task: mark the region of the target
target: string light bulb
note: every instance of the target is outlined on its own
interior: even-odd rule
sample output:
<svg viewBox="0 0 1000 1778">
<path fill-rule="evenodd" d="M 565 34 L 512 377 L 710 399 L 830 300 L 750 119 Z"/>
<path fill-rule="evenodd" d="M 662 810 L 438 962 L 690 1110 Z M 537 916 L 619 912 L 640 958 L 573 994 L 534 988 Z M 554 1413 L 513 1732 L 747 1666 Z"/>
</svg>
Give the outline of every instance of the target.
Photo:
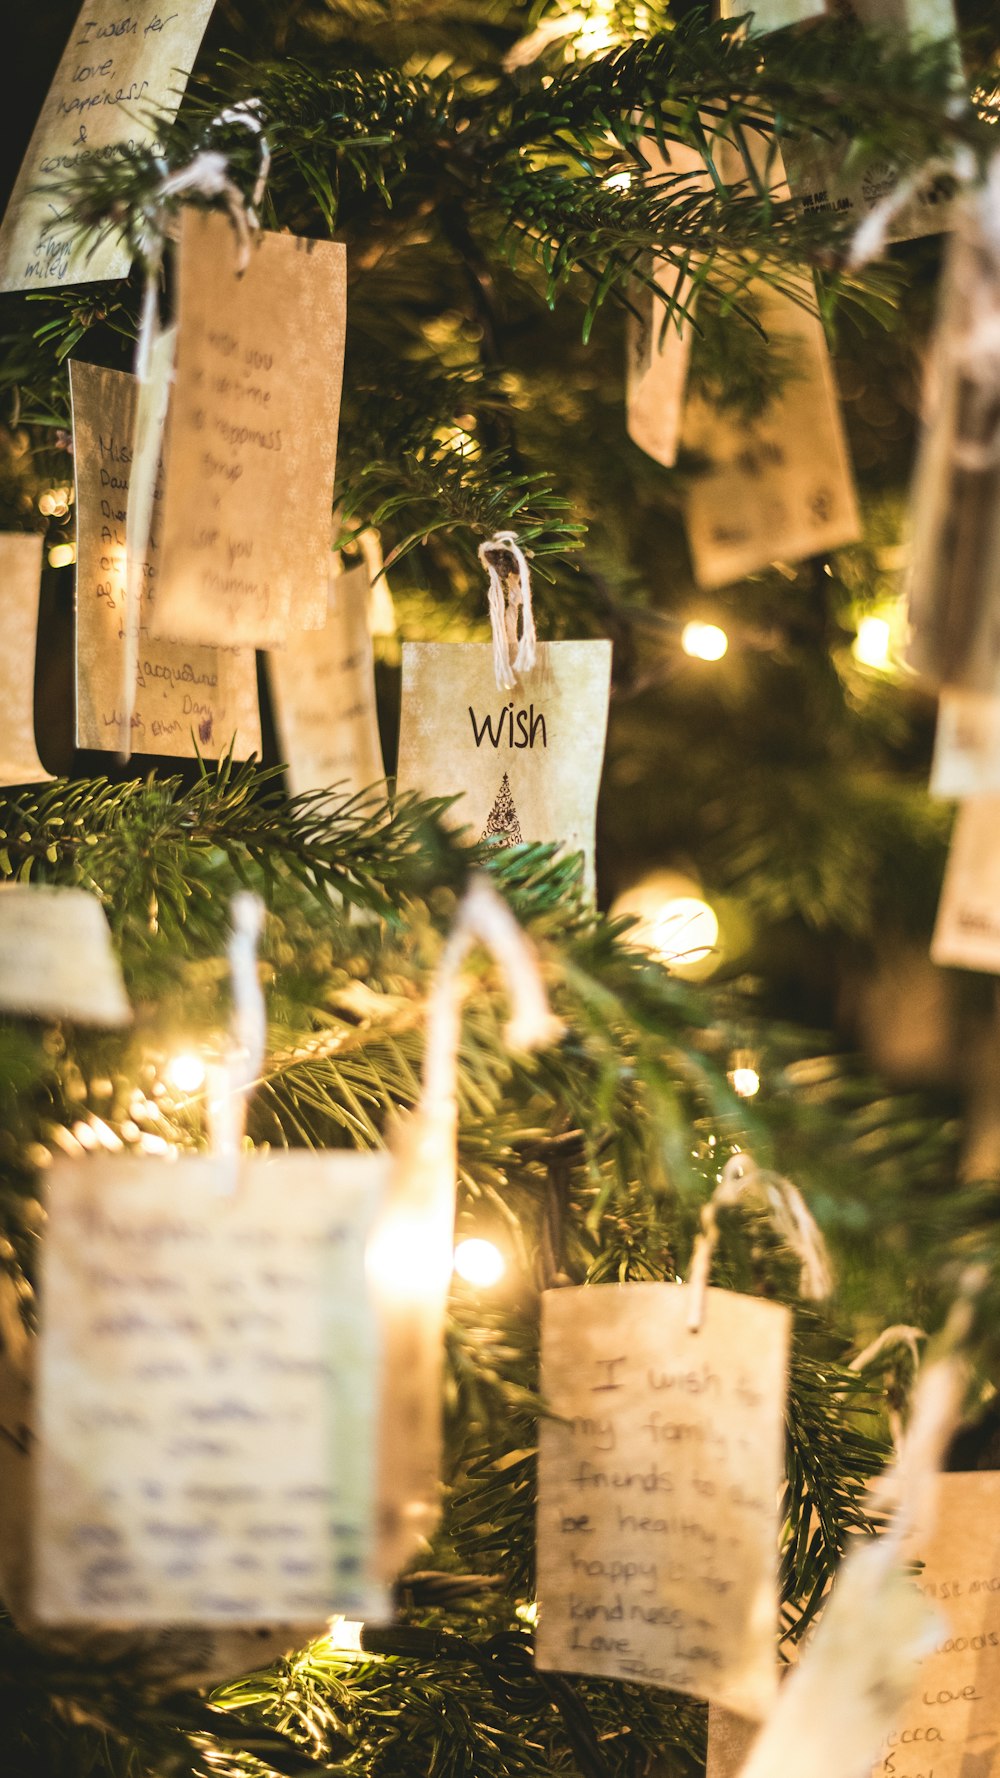
<svg viewBox="0 0 1000 1778">
<path fill-rule="evenodd" d="M 692 620 L 685 624 L 681 636 L 681 647 L 688 656 L 708 662 L 720 660 L 728 651 L 728 638 L 726 633 L 720 626 L 698 620 Z"/>
<path fill-rule="evenodd" d="M 463 1282 L 482 1288 L 492 1287 L 500 1281 L 506 1269 L 506 1265 L 503 1254 L 493 1242 L 479 1237 L 470 1237 L 458 1242 L 454 1252 L 454 1271 Z"/>
<path fill-rule="evenodd" d="M 734 1090 L 738 1096 L 748 1099 L 756 1096 L 760 1089 L 761 1084 L 759 1074 L 751 1065 L 739 1065 L 732 1070 L 729 1077 Z"/>
<path fill-rule="evenodd" d="M 632 916 L 634 923 L 625 941 L 663 963 L 671 972 L 683 979 L 704 979 L 717 965 L 721 957 L 719 917 L 716 911 L 705 899 L 696 880 L 692 876 L 677 870 L 663 870 L 652 874 L 616 898 L 611 914 Z"/>
<path fill-rule="evenodd" d="M 172 1057 L 165 1070 L 165 1077 L 167 1085 L 176 1092 L 183 1094 L 192 1094 L 197 1092 L 204 1086 L 206 1079 L 206 1068 L 200 1057 L 192 1053 L 182 1053 Z"/>
<path fill-rule="evenodd" d="M 867 615 L 861 619 L 852 647 L 852 652 L 859 663 L 870 668 L 883 671 L 891 666 L 892 629 L 888 619 L 875 615 Z"/>
<path fill-rule="evenodd" d="M 72 542 L 61 542 L 51 546 L 48 551 L 47 558 L 49 566 L 56 568 L 62 568 L 72 565 L 76 560 L 76 545 Z"/>
<path fill-rule="evenodd" d="M 338 1614 L 331 1619 L 329 1629 L 325 1638 L 327 1645 L 333 1652 L 360 1656 L 364 1653 L 361 1640 L 364 1627 L 363 1621 L 352 1620 Z"/>
</svg>

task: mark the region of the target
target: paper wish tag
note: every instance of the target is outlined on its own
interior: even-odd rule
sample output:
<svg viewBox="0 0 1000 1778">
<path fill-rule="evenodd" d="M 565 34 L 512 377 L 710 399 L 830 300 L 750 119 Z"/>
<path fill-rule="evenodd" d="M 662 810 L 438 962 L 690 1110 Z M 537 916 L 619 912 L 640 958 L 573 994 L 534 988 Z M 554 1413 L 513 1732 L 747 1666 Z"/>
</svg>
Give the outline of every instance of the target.
<svg viewBox="0 0 1000 1778">
<path fill-rule="evenodd" d="M 706 1778 L 736 1778 L 748 1755 L 759 1729 L 759 1724 L 711 1703 L 708 1710 L 707 1753 Z"/>
<path fill-rule="evenodd" d="M 110 1624 L 316 1622 L 335 1612 L 375 1619 L 387 1609 L 384 1590 L 374 1576 L 379 1357 L 376 1310 L 365 1272 L 366 1245 L 386 1190 L 392 1160 L 384 1155 L 299 1152 L 244 1159 L 234 1182 L 231 1162 L 204 1156 L 57 1162 L 48 1174 L 48 1221 L 43 1257 L 35 1511 L 34 1609 L 41 1622 Z"/>
<path fill-rule="evenodd" d="M 710 1288 L 698 1332 L 688 1329 L 691 1291 L 680 1284 L 631 1283 L 556 1289 L 543 1295 L 541 1392 L 555 1418 L 543 1421 L 540 1437 L 536 1662 L 540 1667 L 638 1681 L 698 1696 L 754 1719 L 766 1713 L 777 1691 L 779 1492 L 783 1476 L 783 1437 L 790 1317 L 782 1306 Z"/>
<path fill-rule="evenodd" d="M 1000 796 L 973 797 L 960 805 L 952 838 L 930 953 L 932 960 L 940 965 L 1000 973 Z"/>
<path fill-rule="evenodd" d="M 402 694 L 397 790 L 429 797 L 462 795 L 448 818 L 469 828 L 474 838 L 502 846 L 535 842 L 559 842 L 567 852 L 583 852 L 585 885 L 592 895 L 595 877 L 595 821 L 606 734 L 612 647 L 608 640 L 538 643 L 536 667 L 522 674 L 513 692 L 497 690 L 493 649 L 487 644 L 403 643 Z"/>
<path fill-rule="evenodd" d="M 375 694 L 373 643 L 369 625 L 371 586 L 366 562 L 329 576 L 327 622 L 322 630 L 288 632 L 282 647 L 268 654 L 267 666 L 282 757 L 286 765 L 289 788 L 293 794 L 335 786 L 346 793 L 358 793 L 385 780 Z"/>
<path fill-rule="evenodd" d="M 19 1616 L 25 1606 L 28 1584 L 26 1530 L 30 1511 L 31 1419 L 31 1388 L 29 1364 L 29 1339 L 21 1317 L 19 1300 L 12 1278 L 0 1270 L 0 1600 L 12 1616 Z"/>
<path fill-rule="evenodd" d="M 132 1015 L 104 911 L 96 897 L 83 889 L 24 884 L 0 885 L 0 1010 L 43 1019 L 68 1019 L 95 1026 L 116 1027 L 130 1022 Z"/>
<path fill-rule="evenodd" d="M 130 496 L 142 498 L 142 483 L 148 472 L 151 521 L 138 569 L 138 638 L 135 691 L 130 726 L 131 750 L 153 754 L 218 757 L 233 744 L 235 757 L 244 758 L 262 748 L 254 650 L 221 648 L 157 639 L 149 631 L 158 591 L 162 467 L 157 426 L 153 428 L 151 465 L 142 463 L 144 442 L 137 432 L 138 383 L 132 375 L 71 361 L 70 380 L 73 418 L 77 530 L 76 667 L 76 738 L 80 747 L 117 751 L 128 739 L 124 706 L 127 651 L 126 544 Z"/>
<path fill-rule="evenodd" d="M 85 0 L 61 59 L 22 164 L 0 231 L 0 290 L 20 290 L 123 277 L 128 273 L 132 256 L 115 229 L 98 238 L 72 238 L 73 223 L 60 221 L 60 202 L 49 188 L 152 143 L 160 122 L 170 123 L 175 115 L 212 10 L 213 0 L 186 0 L 172 9 L 142 0 L 125 9 L 118 0 Z"/>
<path fill-rule="evenodd" d="M 930 784 L 931 795 L 961 799 L 989 794 L 1000 795 L 1000 688 L 995 695 L 946 686 L 941 690 Z"/>
<path fill-rule="evenodd" d="M 860 520 L 827 345 L 820 320 L 787 296 L 761 285 L 754 285 L 754 300 L 763 328 L 786 352 L 790 374 L 759 415 L 749 421 L 692 393 L 686 406 L 682 442 L 685 451 L 705 460 L 705 468 L 692 474 L 685 498 L 685 522 L 697 584 L 710 588 L 736 581 L 777 561 L 794 561 L 835 549 L 860 537 Z"/>
<path fill-rule="evenodd" d="M 683 405 L 691 347 L 691 324 L 668 319 L 664 328 L 665 305 L 648 284 L 632 284 L 626 331 L 626 391 L 627 427 L 630 438 L 653 459 L 667 467 L 674 465 L 680 440 Z M 688 197 L 712 188 L 703 153 L 686 144 L 671 142 L 668 161 L 655 141 L 644 137 L 641 147 L 655 177 L 662 178 L 672 175 L 677 183 L 669 188 Z M 654 254 L 649 270 L 660 287 L 686 305 L 692 298 L 693 279 L 679 277 L 676 264 Z"/>
<path fill-rule="evenodd" d="M 343 364 L 346 309 L 346 251 L 343 245 L 262 231 L 252 234 L 246 270 L 240 269 L 236 237 L 228 217 L 185 207 L 180 231 L 175 382 L 167 448 L 154 634 L 216 644 L 280 647 L 291 629 L 321 628 L 326 621 L 329 537 Z"/>
<path fill-rule="evenodd" d="M 4 645 L 0 654 L 0 784 L 16 785 L 48 781 L 52 775 L 45 770 L 37 753 L 34 729 L 34 683 L 43 541 L 37 533 L 0 533 L 0 634 Z"/>
<path fill-rule="evenodd" d="M 826 11 L 825 0 L 721 0 L 720 12 L 722 18 L 738 18 L 748 13 L 752 14 L 749 27 L 750 36 L 762 35 L 797 24 L 808 22 L 824 15 Z"/>
</svg>

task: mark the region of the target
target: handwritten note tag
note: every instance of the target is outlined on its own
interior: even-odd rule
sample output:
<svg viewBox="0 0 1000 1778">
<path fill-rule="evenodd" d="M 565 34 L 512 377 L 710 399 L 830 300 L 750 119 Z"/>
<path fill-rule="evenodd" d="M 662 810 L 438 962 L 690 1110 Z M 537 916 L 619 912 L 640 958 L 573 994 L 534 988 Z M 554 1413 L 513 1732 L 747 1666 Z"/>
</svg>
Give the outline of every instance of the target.
<svg viewBox="0 0 1000 1778">
<path fill-rule="evenodd" d="M 721 0 L 721 18 L 738 18 L 748 12 L 752 13 L 749 30 L 751 35 L 762 35 L 823 16 L 826 11 L 825 0 Z"/>
<path fill-rule="evenodd" d="M 762 412 L 749 422 L 693 393 L 686 406 L 682 440 L 685 449 L 706 461 L 705 470 L 692 476 L 684 508 L 696 582 L 708 588 L 736 581 L 778 560 L 793 561 L 837 548 L 860 537 L 860 521 L 826 341 L 819 319 L 779 292 L 754 285 L 754 300 L 762 326 L 787 354 L 790 374 Z"/>
<path fill-rule="evenodd" d="M 9 786 L 45 781 L 51 777 L 39 760 L 34 737 L 34 681 L 43 541 L 39 535 L 26 533 L 0 533 L 0 743 L 0 782 Z"/>
<path fill-rule="evenodd" d="M 14 884 L 0 885 L 0 1009 L 43 1019 L 66 1018 L 90 1025 L 113 1027 L 129 1023 L 132 1016 L 103 908 L 97 898 L 83 889 Z"/>
<path fill-rule="evenodd" d="M 360 792 L 384 779 L 375 694 L 373 647 L 369 623 L 370 580 L 366 563 L 329 577 L 327 624 L 322 630 L 288 632 L 282 648 L 268 655 L 268 671 L 282 756 L 286 763 L 289 787 L 293 794 L 336 785 L 347 792 Z"/>
<path fill-rule="evenodd" d="M 22 290 L 126 276 L 132 256 L 113 231 L 96 243 L 74 241 L 50 186 L 154 141 L 154 119 L 173 119 L 212 10 L 213 0 L 185 0 L 172 9 L 140 0 L 126 9 L 118 0 L 85 0 L 36 125 L 0 230 L 0 290 Z"/>
<path fill-rule="evenodd" d="M 160 565 L 154 634 L 216 644 L 282 646 L 290 630 L 322 627 L 326 620 L 329 537 L 344 350 L 346 303 L 346 251 L 344 245 L 264 232 L 253 235 L 247 269 L 239 272 L 235 236 L 227 217 L 186 208 L 181 224 L 175 386 L 166 458 Z"/>
<path fill-rule="evenodd" d="M 35 1608 L 42 1622 L 239 1623 L 316 1620 L 336 1611 L 363 1618 L 383 1613 L 386 1599 L 373 1574 L 379 1359 L 375 1307 L 365 1276 L 365 1250 L 392 1166 L 387 1155 L 295 1153 L 244 1161 L 234 1188 L 228 1164 L 209 1157 L 56 1164 L 49 1177 L 38 1395 Z"/>
<path fill-rule="evenodd" d="M 937 964 L 1000 973 L 1000 796 L 975 797 L 961 804 L 954 829 L 930 954 Z"/>
<path fill-rule="evenodd" d="M 70 381 L 73 415 L 77 524 L 77 742 L 82 747 L 117 751 L 124 742 L 123 694 L 126 651 L 126 535 L 130 502 L 142 473 L 136 429 L 138 387 L 135 378 L 124 373 L 71 362 Z M 152 522 L 142 560 L 135 700 L 131 718 L 131 745 L 135 751 L 174 756 L 219 756 L 235 741 L 235 756 L 243 758 L 262 748 L 254 651 L 226 649 L 159 640 L 150 634 L 151 615 L 156 605 L 159 564 L 159 520 L 162 503 L 162 465 L 156 474 L 156 438 L 151 489 Z"/>
<path fill-rule="evenodd" d="M 556 1419 L 542 1423 L 539 1473 L 537 1662 L 540 1667 L 635 1680 L 700 1696 L 755 1719 L 766 1713 L 776 1691 L 778 1496 L 783 1470 L 783 1423 L 789 1331 L 789 1313 L 778 1305 L 710 1289 L 700 1331 L 688 1331 L 689 1289 L 678 1284 L 633 1284 L 552 1290 L 543 1297 L 542 1392 Z"/>
<path fill-rule="evenodd" d="M 1000 696 L 948 687 L 941 690 L 930 786 L 931 795 L 960 799 L 987 794 L 1000 794 Z"/>
<path fill-rule="evenodd" d="M 691 347 L 691 324 L 670 320 L 664 329 L 664 305 L 649 286 L 635 283 L 630 292 L 631 307 L 627 323 L 627 429 L 632 440 L 652 458 L 667 467 L 674 465 L 680 440 L 683 403 Z M 654 140 L 644 137 L 641 148 L 655 178 L 671 180 L 670 191 L 687 197 L 710 189 L 711 182 L 702 153 L 686 144 L 671 143 L 669 161 Z M 686 304 L 691 298 L 693 282 L 689 277 L 678 282 L 677 266 L 655 255 L 649 269 L 657 284 Z"/>
<path fill-rule="evenodd" d="M 585 884 L 594 892 L 596 811 L 605 741 L 611 665 L 610 641 L 565 641 L 539 644 L 537 664 L 512 694 L 497 690 L 491 646 L 483 644 L 411 643 L 403 644 L 402 701 L 397 787 L 429 797 L 462 794 L 453 814 L 458 825 L 467 824 L 475 838 L 503 846 L 532 842 L 560 842 L 568 852 L 583 852 Z"/>
</svg>

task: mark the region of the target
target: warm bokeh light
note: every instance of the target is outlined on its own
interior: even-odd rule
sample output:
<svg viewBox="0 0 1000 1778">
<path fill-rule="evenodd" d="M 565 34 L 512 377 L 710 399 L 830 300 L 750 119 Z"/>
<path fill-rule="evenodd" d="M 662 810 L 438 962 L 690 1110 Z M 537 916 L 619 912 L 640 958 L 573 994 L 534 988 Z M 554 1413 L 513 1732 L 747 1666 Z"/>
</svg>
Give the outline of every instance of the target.
<svg viewBox="0 0 1000 1778">
<path fill-rule="evenodd" d="M 338 1653 L 359 1655 L 363 1653 L 361 1639 L 364 1628 L 364 1622 L 350 1619 L 338 1614 L 331 1619 L 329 1630 L 325 1639 L 330 1649 Z"/>
<path fill-rule="evenodd" d="M 169 1087 L 182 1094 L 189 1094 L 197 1092 L 204 1086 L 206 1078 L 206 1068 L 200 1057 L 191 1053 L 182 1053 L 172 1058 L 165 1069 L 165 1078 Z"/>
<path fill-rule="evenodd" d="M 710 975 L 722 959 L 719 913 L 704 899 L 699 882 L 686 871 L 668 868 L 650 874 L 617 897 L 611 910 L 613 916 L 629 916 L 635 922 L 625 937 L 627 943 L 660 961 L 682 979 L 700 980 Z"/>
<path fill-rule="evenodd" d="M 39 510 L 45 517 L 61 518 L 67 515 L 73 496 L 73 489 L 68 486 L 58 486 L 46 490 L 39 496 L 38 503 Z"/>
<path fill-rule="evenodd" d="M 885 618 L 869 615 L 861 619 L 851 651 L 859 663 L 874 669 L 884 670 L 891 665 L 891 652 L 892 632 L 890 624 Z"/>
<path fill-rule="evenodd" d="M 717 625 L 693 619 L 685 625 L 681 637 L 681 645 L 685 653 L 694 658 L 709 662 L 719 660 L 726 654 L 728 647 L 728 638 L 725 631 Z"/>
<path fill-rule="evenodd" d="M 465 1238 L 457 1244 L 454 1254 L 454 1271 L 463 1281 L 471 1285 L 487 1288 L 498 1283 L 506 1268 L 504 1257 L 494 1243 L 482 1238 Z"/>
<path fill-rule="evenodd" d="M 712 907 L 696 896 L 678 896 L 665 903 L 655 918 L 646 947 L 662 961 L 675 969 L 702 962 L 716 949 L 719 933 L 718 919 Z"/>
<path fill-rule="evenodd" d="M 760 1076 L 752 1066 L 738 1066 L 731 1071 L 730 1079 L 735 1092 L 743 1098 L 752 1098 L 760 1091 Z"/>
<path fill-rule="evenodd" d="M 65 542 L 52 545 L 48 551 L 47 558 L 49 566 L 56 568 L 62 568 L 72 565 L 76 560 L 76 545 L 72 542 Z"/>
</svg>

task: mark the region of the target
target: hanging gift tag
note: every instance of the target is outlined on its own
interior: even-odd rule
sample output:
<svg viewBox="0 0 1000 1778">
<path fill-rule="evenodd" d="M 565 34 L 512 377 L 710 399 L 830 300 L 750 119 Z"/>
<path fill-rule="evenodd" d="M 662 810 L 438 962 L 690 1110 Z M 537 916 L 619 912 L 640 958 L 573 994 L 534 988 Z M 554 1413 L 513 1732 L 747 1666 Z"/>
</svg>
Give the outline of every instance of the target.
<svg viewBox="0 0 1000 1778">
<path fill-rule="evenodd" d="M 36 1615 L 48 1623 L 207 1623 L 315 1620 L 335 1611 L 369 1618 L 383 1615 L 387 1601 L 373 1575 L 379 1355 L 374 1303 L 365 1280 L 365 1248 L 392 1166 L 386 1155 L 299 1152 L 245 1160 L 233 1191 L 227 1162 L 213 1158 L 57 1162 L 50 1171 L 39 1357 L 34 1586 Z"/>
<path fill-rule="evenodd" d="M 976 797 L 960 805 L 952 838 L 930 954 L 936 964 L 1000 973 L 1000 796 Z"/>
<path fill-rule="evenodd" d="M 708 1289 L 700 1328 L 689 1329 L 692 1290 L 679 1284 L 633 1284 L 556 1289 L 543 1295 L 541 1391 L 555 1419 L 542 1422 L 539 1460 L 537 1664 L 541 1667 L 638 1681 L 703 1697 L 756 1719 L 766 1712 L 776 1691 L 778 1501 L 783 1472 L 783 1428 L 790 1317 L 784 1307 L 721 1290 Z"/>
<path fill-rule="evenodd" d="M 794 25 L 808 22 L 824 15 L 826 11 L 825 0 L 721 0 L 720 11 L 722 18 L 739 18 L 750 12 L 749 33 L 753 36 L 762 35 Z"/>
<path fill-rule="evenodd" d="M 216 644 L 281 647 L 289 631 L 322 627 L 326 620 L 329 536 L 343 362 L 346 306 L 346 254 L 344 245 L 264 232 L 251 234 L 246 269 L 241 269 L 234 230 L 227 216 L 188 208 L 182 214 L 179 254 L 176 371 L 167 451 L 154 634 Z"/>
<path fill-rule="evenodd" d="M 691 345 L 691 324 L 671 319 L 666 322 L 664 304 L 648 284 L 633 283 L 629 293 L 631 306 L 626 326 L 626 382 L 627 428 L 631 440 L 656 461 L 667 467 L 674 465 L 680 439 L 683 404 Z M 711 181 L 702 152 L 684 143 L 670 143 L 668 160 L 653 139 L 643 138 L 641 149 L 650 166 L 650 177 L 662 180 L 674 176 L 669 189 L 679 197 L 689 197 L 711 189 Z M 654 254 L 649 268 L 652 279 L 683 306 L 692 300 L 693 279 L 679 276 L 677 265 Z"/>
<path fill-rule="evenodd" d="M 1000 795 L 1000 692 L 995 695 L 945 687 L 941 690 L 930 786 L 931 795 L 961 799 L 989 794 Z"/>
<path fill-rule="evenodd" d="M 585 886 L 594 893 L 596 810 L 604 752 L 610 684 L 612 643 L 602 640 L 539 643 L 534 669 L 520 673 L 512 691 L 498 690 L 493 651 L 488 644 L 403 643 L 402 698 L 397 789 L 429 797 L 462 795 L 450 816 L 475 838 L 500 846 L 534 842 L 559 842 L 567 852 L 583 852 Z"/>
<path fill-rule="evenodd" d="M 73 238 L 73 221 L 61 221 L 61 206 L 51 187 L 149 145 L 175 115 L 212 9 L 213 0 L 189 0 L 171 11 L 143 0 L 124 10 L 117 0 L 85 0 L 33 133 L 0 230 L 0 290 L 21 290 L 124 277 L 133 257 L 113 227 L 98 238 Z"/>
<path fill-rule="evenodd" d="M 759 1724 L 711 1703 L 708 1710 L 706 1778 L 736 1778 L 748 1755 L 759 1729 Z"/>
<path fill-rule="evenodd" d="M 130 1022 L 132 1014 L 103 908 L 95 896 L 82 889 L 15 884 L 0 885 L 0 1009 L 42 1019 L 68 1019 L 89 1025 L 113 1027 Z"/>
<path fill-rule="evenodd" d="M 35 783 L 51 779 L 37 755 L 34 730 L 34 684 L 43 540 L 39 535 L 27 533 L 0 533 L 0 592 L 2 599 L 0 670 L 0 782 L 6 785 Z"/>
<path fill-rule="evenodd" d="M 287 632 L 282 648 L 268 655 L 268 672 L 282 757 L 286 765 L 289 788 L 293 794 L 336 786 L 343 792 L 356 793 L 380 783 L 384 778 L 375 694 L 373 645 L 369 625 L 370 582 L 367 565 L 363 563 L 344 572 L 330 574 L 326 625 L 322 630 Z"/>
<path fill-rule="evenodd" d="M 692 393 L 686 407 L 682 441 L 685 451 L 704 461 L 705 468 L 692 474 L 685 502 L 686 526 L 696 582 L 703 587 L 719 587 L 780 561 L 794 561 L 833 550 L 860 537 L 860 520 L 829 356 L 821 321 L 791 299 L 762 285 L 754 285 L 754 303 L 764 330 L 788 353 L 788 378 L 757 416 L 749 421 Z"/>
<path fill-rule="evenodd" d="M 138 385 L 129 374 L 71 362 L 70 379 L 73 416 L 77 529 L 76 738 L 80 747 L 119 751 L 127 739 L 123 710 L 126 645 L 126 533 L 130 502 L 148 478 L 151 516 L 145 550 L 139 562 L 139 624 L 135 698 L 130 725 L 132 750 L 154 754 L 217 757 L 233 745 L 237 759 L 262 749 L 254 651 L 218 648 L 159 640 L 150 634 L 150 613 L 155 609 L 159 561 L 159 517 L 162 495 L 162 469 L 157 426 L 152 426 L 151 465 L 142 458 L 150 449 L 136 428 Z"/>
<path fill-rule="evenodd" d="M 25 1609 L 28 1588 L 27 1547 L 24 1531 L 30 1510 L 31 1394 L 29 1367 L 29 1339 L 21 1316 L 19 1299 L 12 1278 L 0 1270 L 0 1600 L 14 1617 Z"/>
</svg>

